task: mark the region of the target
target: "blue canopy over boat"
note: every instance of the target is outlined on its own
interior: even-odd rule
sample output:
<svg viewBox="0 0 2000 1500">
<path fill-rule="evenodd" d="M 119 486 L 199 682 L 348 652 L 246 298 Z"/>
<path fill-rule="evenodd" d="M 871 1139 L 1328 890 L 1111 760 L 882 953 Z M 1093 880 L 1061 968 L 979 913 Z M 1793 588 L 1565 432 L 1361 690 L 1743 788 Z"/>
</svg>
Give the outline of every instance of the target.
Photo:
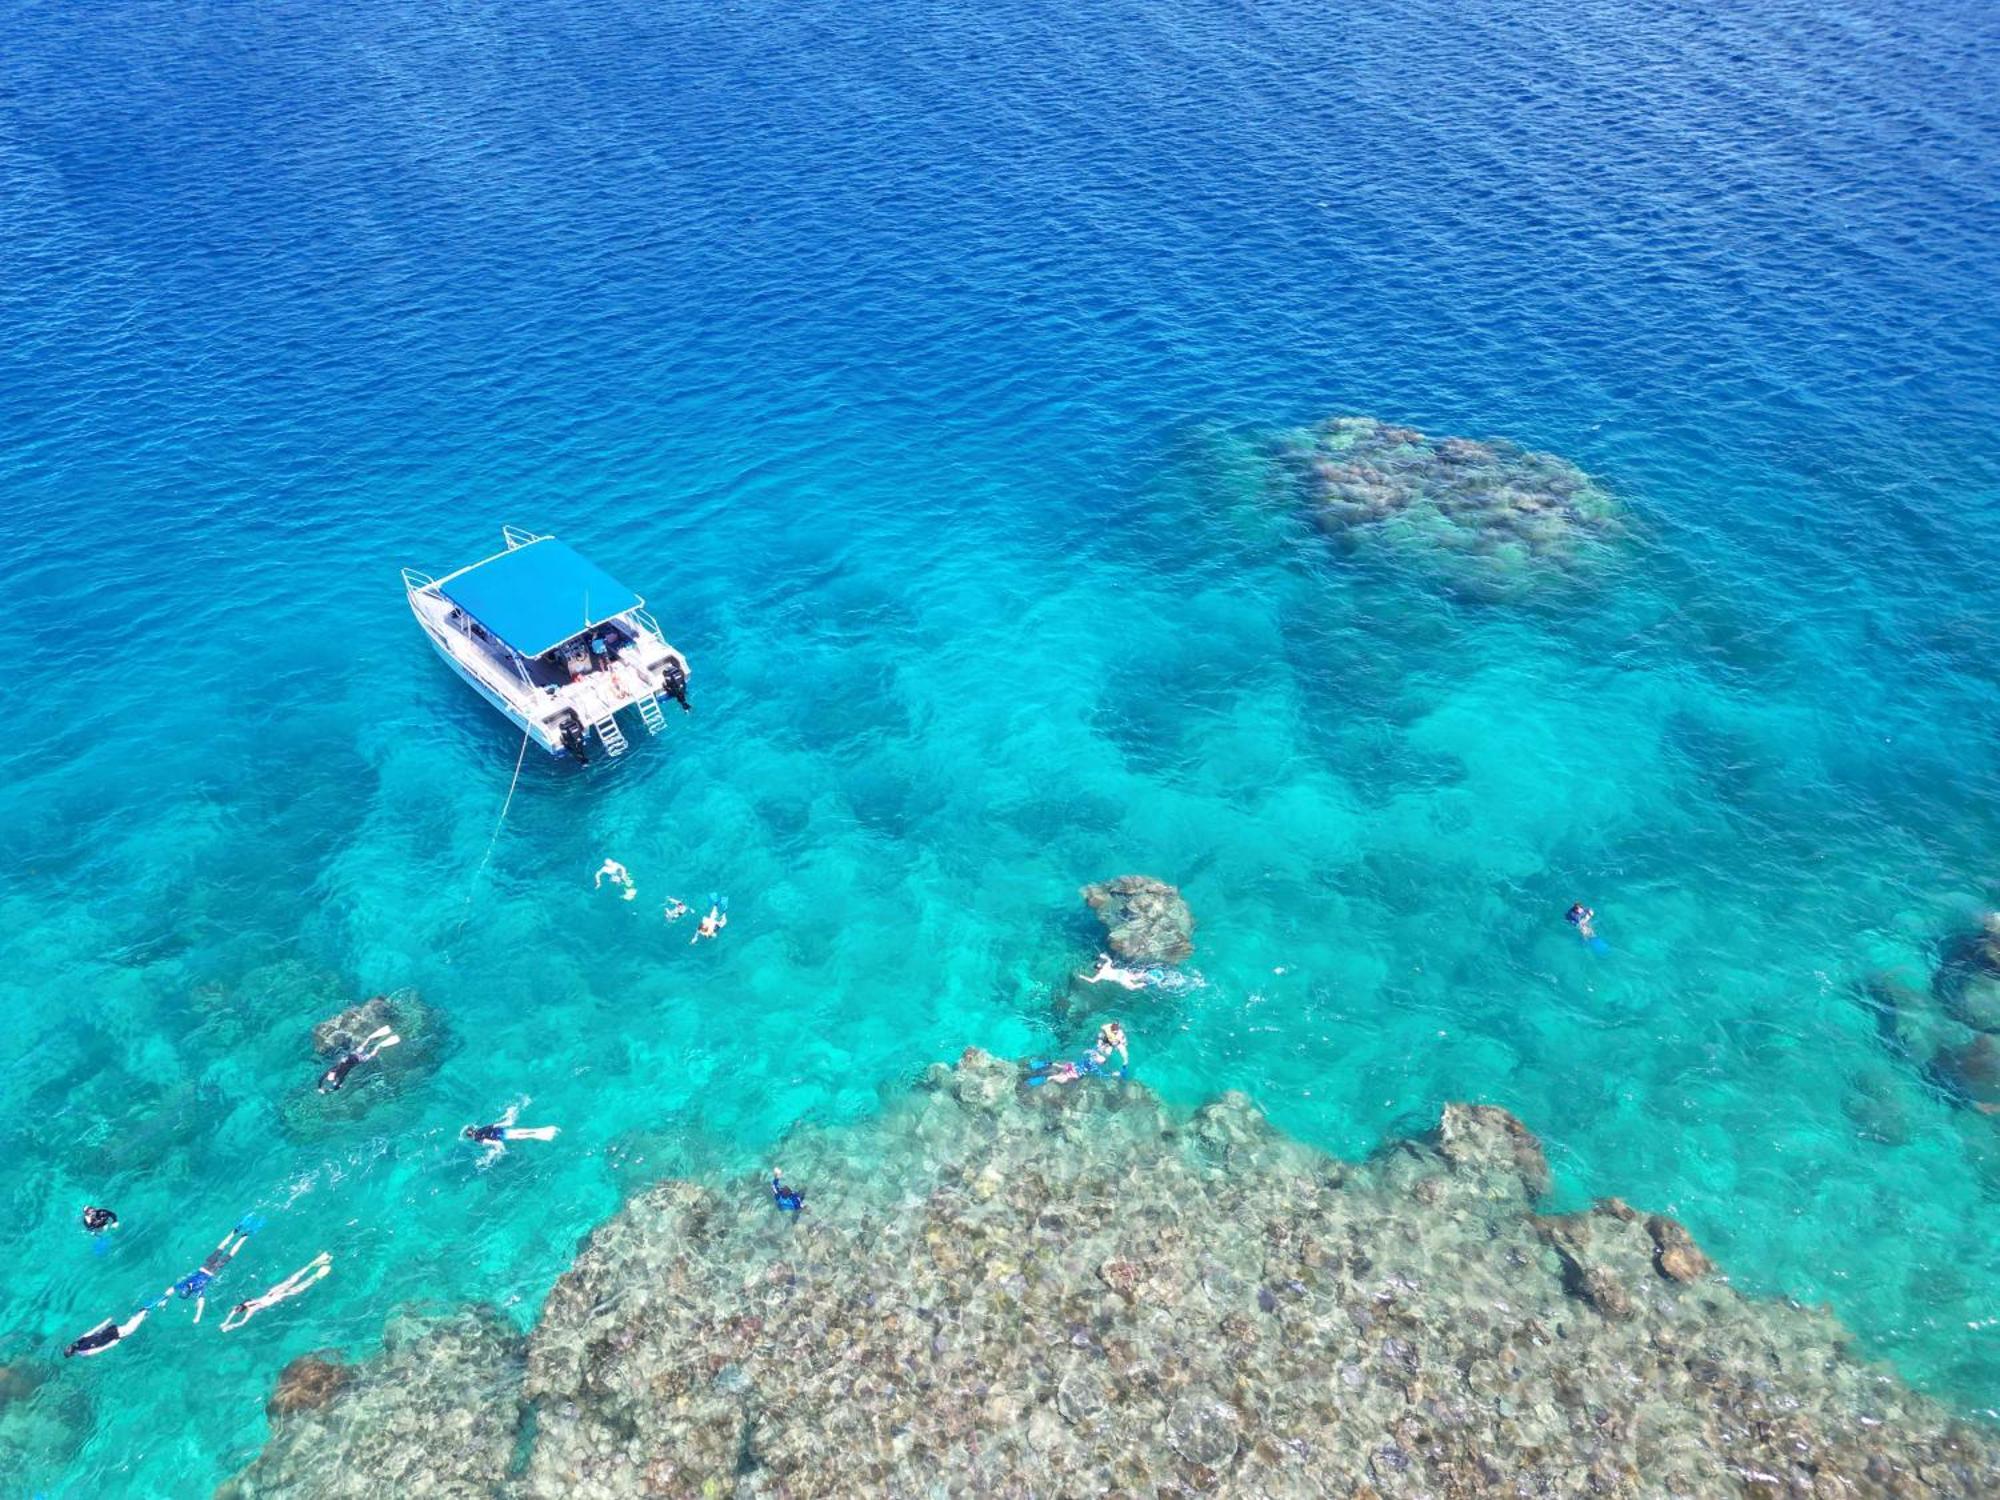
<svg viewBox="0 0 2000 1500">
<path fill-rule="evenodd" d="M 522 656 L 535 657 L 588 629 L 644 604 L 642 598 L 558 539 L 542 538 L 497 555 L 442 581 L 437 587 L 443 595 Z"/>
</svg>

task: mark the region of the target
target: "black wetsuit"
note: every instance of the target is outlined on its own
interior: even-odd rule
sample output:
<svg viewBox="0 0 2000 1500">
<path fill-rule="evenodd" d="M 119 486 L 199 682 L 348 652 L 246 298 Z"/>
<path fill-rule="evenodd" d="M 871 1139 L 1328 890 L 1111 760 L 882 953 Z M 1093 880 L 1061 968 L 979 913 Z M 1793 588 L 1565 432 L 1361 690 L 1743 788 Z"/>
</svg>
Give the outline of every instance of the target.
<svg viewBox="0 0 2000 1500">
<path fill-rule="evenodd" d="M 320 1076 L 317 1090 L 322 1093 L 340 1091 L 347 1076 L 355 1066 L 364 1060 L 358 1052 L 350 1051 Z"/>
<path fill-rule="evenodd" d="M 119 1326 L 113 1322 L 78 1339 L 65 1349 L 64 1354 L 66 1358 L 82 1353 L 87 1354 L 110 1346 L 122 1337 Z"/>
<path fill-rule="evenodd" d="M 470 1139 L 479 1142 L 497 1142 L 504 1143 L 505 1137 L 505 1127 L 497 1125 L 484 1125 L 473 1128 Z"/>
<path fill-rule="evenodd" d="M 96 1233 L 116 1225 L 119 1217 L 111 1210 L 99 1207 L 91 1206 L 83 1209 L 82 1220 L 83 1225 L 89 1232 Z"/>
</svg>

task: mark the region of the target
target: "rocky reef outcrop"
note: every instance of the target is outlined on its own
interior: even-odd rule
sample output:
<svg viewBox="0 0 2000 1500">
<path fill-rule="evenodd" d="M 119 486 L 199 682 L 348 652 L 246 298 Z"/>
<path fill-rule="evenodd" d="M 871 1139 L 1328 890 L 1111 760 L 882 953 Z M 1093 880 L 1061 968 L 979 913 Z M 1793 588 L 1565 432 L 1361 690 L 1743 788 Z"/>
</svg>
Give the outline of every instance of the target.
<svg viewBox="0 0 2000 1500">
<path fill-rule="evenodd" d="M 383 1500 L 387 1497 L 433 1497 L 437 1500 L 491 1500 L 507 1484 L 520 1440 L 520 1387 L 524 1341 L 511 1324 L 490 1308 L 473 1307 L 435 1318 L 407 1312 L 390 1319 L 380 1354 L 353 1366 L 320 1356 L 306 1356 L 286 1368 L 270 1405 L 271 1435 L 256 1461 L 217 1491 L 217 1500 L 256 1500 L 269 1496 L 309 1496 L 335 1500 Z"/>
<path fill-rule="evenodd" d="M 1149 876 L 1127 875 L 1082 887 L 1081 897 L 1105 925 L 1108 949 L 1121 960 L 1132 963 L 1163 964 L 1183 962 L 1193 954 L 1194 915 L 1177 887 Z"/>
<path fill-rule="evenodd" d="M 1367 416 L 1341 416 L 1281 434 L 1274 443 L 1274 465 L 1285 490 L 1300 497 L 1318 529 L 1351 547 L 1382 546 L 1438 564 L 1452 580 L 1482 593 L 1504 594 L 1552 574 L 1571 573 L 1589 563 L 1622 526 L 1621 509 L 1608 492 L 1575 465 L 1553 454 L 1531 451 L 1507 441 L 1433 436 Z"/>
<path fill-rule="evenodd" d="M 1921 1068 L 1932 1085 L 1955 1102 L 1988 1113 L 2000 1113 L 2000 912 L 1989 912 L 1945 940 L 1927 987 L 1917 986 L 1894 974 L 1877 974 L 1863 984 L 1862 996 L 1875 1015 L 1881 1038 L 1891 1051 Z"/>
<path fill-rule="evenodd" d="M 309 1064 L 300 1068 L 298 1085 L 279 1107 L 288 1134 L 307 1140 L 345 1126 L 390 1100 L 401 1096 L 433 1074 L 448 1055 L 450 1036 L 442 1017 L 409 988 L 350 1005 L 314 1024 L 311 1033 L 312 1051 L 322 1068 L 346 1051 L 358 1046 L 380 1026 L 388 1025 L 402 1040 L 356 1070 L 339 1091 L 323 1094 L 317 1091 L 317 1073 Z"/>
<path fill-rule="evenodd" d="M 1549 1167 L 1532 1133 L 1497 1107 L 1450 1105 L 1433 1135 L 1345 1164 L 1280 1136 L 1240 1094 L 1182 1116 L 1130 1083 L 1027 1088 L 1018 1068 L 972 1050 L 871 1124 L 795 1135 L 781 1161 L 810 1197 L 802 1215 L 777 1213 L 761 1180 L 661 1183 L 596 1230 L 547 1300 L 517 1380 L 507 1338 L 478 1334 L 478 1355 L 432 1362 L 392 1351 L 317 1407 L 285 1417 L 236 1494 L 348 1494 L 330 1474 L 353 1465 L 410 1493 L 454 1494 L 473 1477 L 514 1500 L 628 1496 L 1437 1496 L 1967 1496 L 2000 1493 L 2000 1444 L 1861 1358 L 1830 1314 L 1743 1298 L 1719 1276 L 1683 1225 L 1609 1199 L 1582 1213 L 1537 1214 Z M 529 1431 L 505 1476 L 500 1452 Z"/>
</svg>

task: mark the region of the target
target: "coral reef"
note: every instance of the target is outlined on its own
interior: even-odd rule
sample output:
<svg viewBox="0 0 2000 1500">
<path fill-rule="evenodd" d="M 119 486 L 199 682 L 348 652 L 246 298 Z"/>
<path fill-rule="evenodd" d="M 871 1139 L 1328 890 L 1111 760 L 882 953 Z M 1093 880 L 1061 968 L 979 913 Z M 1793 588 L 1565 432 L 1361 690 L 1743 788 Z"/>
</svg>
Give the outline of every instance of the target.
<svg viewBox="0 0 2000 1500">
<path fill-rule="evenodd" d="M 312 1048 L 322 1066 L 358 1044 L 380 1026 L 389 1025 L 402 1040 L 358 1068 L 339 1091 L 325 1094 L 317 1092 L 317 1071 L 302 1066 L 299 1085 L 283 1102 L 279 1110 L 288 1133 L 299 1138 L 313 1138 L 354 1121 L 385 1101 L 400 1096 L 436 1071 L 448 1053 L 450 1037 L 442 1017 L 409 989 L 373 997 L 318 1021 L 311 1030 Z"/>
<path fill-rule="evenodd" d="M 1424 556 L 1443 565 L 1454 580 L 1478 592 L 1503 594 L 1549 572 L 1572 572 L 1621 527 L 1621 511 L 1608 493 L 1574 465 L 1552 454 L 1529 451 L 1508 442 L 1432 436 L 1367 417 L 1343 416 L 1282 434 L 1275 443 L 1275 465 L 1288 492 L 1301 494 L 1318 529 L 1351 545 L 1385 545 Z"/>
<path fill-rule="evenodd" d="M 1682 1225 L 1608 1199 L 1581 1213 L 1537 1215 L 1549 1168 L 1530 1132 L 1502 1109 L 1453 1104 L 1430 1139 L 1396 1142 L 1364 1164 L 1343 1164 L 1278 1135 L 1240 1094 L 1183 1117 L 1134 1084 L 1026 1087 L 1017 1067 L 971 1050 L 870 1125 L 795 1134 L 782 1161 L 811 1197 L 802 1215 L 775 1212 L 761 1180 L 721 1188 L 671 1180 L 640 1195 L 595 1232 L 547 1300 L 516 1384 L 508 1338 L 480 1333 L 474 1359 L 387 1354 L 321 1407 L 284 1418 L 236 1495 L 359 1493 L 346 1469 L 420 1493 L 455 1494 L 475 1479 L 512 1500 L 628 1496 L 1432 1496 L 1539 1495 L 1966 1496 L 2000 1493 L 2000 1444 L 1859 1358 L 1830 1314 L 1746 1299 L 1720 1279 Z M 505 1477 L 501 1457 L 517 1430 L 534 1436 Z M 478 1422 L 471 1444 L 443 1428 Z"/>
<path fill-rule="evenodd" d="M 1873 1010 L 1883 1042 L 1894 1054 L 1919 1066 L 1933 1086 L 1959 1104 L 1988 1113 L 2000 1113 L 2000 997 L 2000 912 L 1987 912 L 1969 929 L 1947 938 L 1926 990 L 1917 988 L 1890 974 L 1873 975 L 1862 987 L 1863 1001 Z"/>
<path fill-rule="evenodd" d="M 270 1406 L 272 1434 L 256 1461 L 217 1492 L 217 1500 L 256 1500 L 269 1495 L 383 1500 L 385 1496 L 488 1498 L 499 1493 L 512 1467 L 520 1436 L 519 1389 L 523 1340 L 515 1329 L 490 1308 L 475 1307 L 435 1319 L 404 1313 L 390 1320 L 380 1356 L 348 1368 L 311 1355 L 288 1366 Z"/>
<path fill-rule="evenodd" d="M 1181 963 L 1193 954 L 1194 915 L 1176 887 L 1149 876 L 1128 875 L 1083 887 L 1079 894 L 1105 925 L 1110 952 L 1128 962 L 1156 964 Z"/>
</svg>

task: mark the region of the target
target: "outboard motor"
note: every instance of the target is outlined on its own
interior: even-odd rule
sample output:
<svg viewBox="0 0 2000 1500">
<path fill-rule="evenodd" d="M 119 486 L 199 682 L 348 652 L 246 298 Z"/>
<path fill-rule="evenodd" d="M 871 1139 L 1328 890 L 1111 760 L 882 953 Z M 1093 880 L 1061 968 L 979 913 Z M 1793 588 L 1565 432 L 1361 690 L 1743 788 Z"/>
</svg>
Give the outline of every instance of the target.
<svg viewBox="0 0 2000 1500">
<path fill-rule="evenodd" d="M 580 764 L 587 764 L 589 759 L 586 748 L 586 736 L 581 721 L 572 711 L 563 718 L 560 729 L 560 738 L 565 751 Z"/>
<path fill-rule="evenodd" d="M 678 661 L 669 660 L 663 670 L 662 690 L 671 698 L 678 702 L 684 712 L 692 712 L 686 695 L 687 681 L 685 672 Z"/>
</svg>

